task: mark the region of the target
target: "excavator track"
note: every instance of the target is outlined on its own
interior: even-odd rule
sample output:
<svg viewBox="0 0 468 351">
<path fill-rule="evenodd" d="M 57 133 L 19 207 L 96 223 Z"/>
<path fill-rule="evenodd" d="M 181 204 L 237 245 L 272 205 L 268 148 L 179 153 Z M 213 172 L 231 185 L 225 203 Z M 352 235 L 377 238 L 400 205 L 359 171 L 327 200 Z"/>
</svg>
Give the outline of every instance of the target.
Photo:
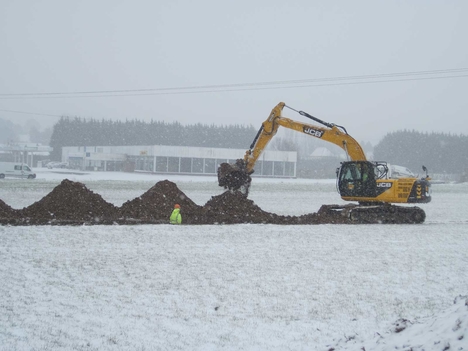
<svg viewBox="0 0 468 351">
<path fill-rule="evenodd" d="M 416 206 L 412 207 L 400 206 L 386 204 L 370 205 L 354 205 L 350 204 L 345 206 L 335 205 L 323 205 L 320 209 L 318 213 L 326 214 L 332 217 L 341 218 L 340 223 L 361 224 L 419 224 L 424 222 L 426 217 L 425 211 Z"/>
</svg>

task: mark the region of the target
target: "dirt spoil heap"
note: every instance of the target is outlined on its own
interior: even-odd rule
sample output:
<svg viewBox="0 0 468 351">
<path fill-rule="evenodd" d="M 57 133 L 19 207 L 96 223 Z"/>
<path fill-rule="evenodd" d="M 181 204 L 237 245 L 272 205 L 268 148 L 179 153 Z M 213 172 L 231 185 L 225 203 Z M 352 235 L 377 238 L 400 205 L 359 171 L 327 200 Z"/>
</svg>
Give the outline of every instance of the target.
<svg viewBox="0 0 468 351">
<path fill-rule="evenodd" d="M 245 197 L 241 192 L 235 191 L 227 191 L 220 195 L 212 197 L 205 205 L 202 209 L 201 214 L 196 217 L 196 224 L 227 224 L 250 223 L 257 224 L 261 223 L 266 224 L 311 224 L 334 223 L 343 223 L 341 216 L 337 216 L 333 213 L 325 211 L 297 216 L 280 215 L 264 211 L 251 200 Z"/>
<path fill-rule="evenodd" d="M 264 211 L 251 200 L 247 199 L 244 195 L 237 191 L 227 191 L 220 195 L 212 197 L 204 206 L 201 212 L 196 218 L 196 224 L 225 224 L 248 223 L 270 223 L 274 222 L 281 216 Z"/>
<path fill-rule="evenodd" d="M 11 207 L 4 202 L 4 201 L 0 199 L 0 219 L 5 221 L 8 222 L 8 220 L 15 219 L 18 217 L 18 210 L 16 210 Z"/>
<path fill-rule="evenodd" d="M 241 223 L 290 224 L 346 223 L 350 220 L 336 211 L 332 211 L 332 206 L 322 206 L 318 213 L 314 213 L 297 216 L 284 216 L 264 211 L 251 200 L 239 191 L 227 191 L 222 194 L 212 197 L 204 206 L 200 206 L 195 203 L 172 182 L 166 180 L 158 182 L 142 195 L 117 207 L 107 202 L 99 195 L 86 188 L 84 184 L 65 179 L 47 195 L 39 201 L 21 210 L 14 210 L 0 199 L 0 223 L 5 224 L 28 225 L 46 224 L 61 225 L 92 224 L 141 224 L 145 223 L 162 224 L 168 223 L 169 217 L 176 203 L 180 205 L 184 224 L 237 224 Z"/>
<path fill-rule="evenodd" d="M 44 222 L 59 221 L 65 224 L 68 222 L 72 223 L 88 223 L 92 224 L 104 221 L 106 222 L 114 220 L 118 218 L 118 208 L 107 202 L 99 195 L 90 190 L 83 184 L 65 179 L 47 195 L 45 197 L 20 211 L 23 220 L 33 222 Z"/>
<path fill-rule="evenodd" d="M 130 201 L 125 202 L 119 209 L 119 216 L 125 220 L 129 220 L 158 221 L 162 223 L 167 223 L 175 204 L 179 204 L 182 208 L 183 222 L 186 224 L 193 224 L 193 219 L 201 212 L 201 207 L 196 204 L 183 192 L 178 188 L 176 184 L 168 180 L 164 180 L 157 183 L 142 195 Z"/>
</svg>

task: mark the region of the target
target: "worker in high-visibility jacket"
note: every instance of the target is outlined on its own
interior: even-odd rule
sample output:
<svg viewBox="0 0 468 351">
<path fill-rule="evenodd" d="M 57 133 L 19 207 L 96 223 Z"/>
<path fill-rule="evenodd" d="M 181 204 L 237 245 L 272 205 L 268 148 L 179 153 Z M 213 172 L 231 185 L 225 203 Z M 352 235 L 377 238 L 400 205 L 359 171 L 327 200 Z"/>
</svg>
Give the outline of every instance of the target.
<svg viewBox="0 0 468 351">
<path fill-rule="evenodd" d="M 170 217 L 170 224 L 181 224 L 182 222 L 182 216 L 180 212 L 180 205 L 175 203 L 174 208 Z"/>
</svg>

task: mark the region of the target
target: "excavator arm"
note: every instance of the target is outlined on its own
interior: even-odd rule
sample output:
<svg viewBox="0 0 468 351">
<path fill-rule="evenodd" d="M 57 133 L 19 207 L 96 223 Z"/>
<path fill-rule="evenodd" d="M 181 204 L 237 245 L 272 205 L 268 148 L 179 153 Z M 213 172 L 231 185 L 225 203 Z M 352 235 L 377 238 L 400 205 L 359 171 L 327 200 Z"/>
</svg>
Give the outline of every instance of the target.
<svg viewBox="0 0 468 351">
<path fill-rule="evenodd" d="M 225 163 L 221 164 L 218 170 L 218 179 L 219 185 L 231 190 L 240 190 L 247 194 L 251 179 L 250 175 L 253 173 L 256 162 L 278 130 L 280 126 L 285 128 L 294 130 L 332 143 L 342 148 L 346 153 L 349 159 L 366 161 L 365 154 L 358 142 L 348 134 L 345 128 L 337 125 L 325 122 L 302 111 L 297 111 L 287 106 L 284 102 L 281 102 L 273 108 L 269 116 L 263 123 L 249 148 L 246 152 L 243 159 L 237 160 L 235 164 L 231 164 Z M 294 111 L 323 125 L 324 127 L 298 122 L 282 116 L 282 111 L 285 106 Z"/>
<path fill-rule="evenodd" d="M 282 102 L 273 109 L 269 117 L 263 123 L 250 147 L 246 152 L 244 159 L 246 166 L 248 172 L 252 171 L 257 160 L 273 137 L 277 132 L 280 126 L 285 128 L 294 130 L 332 143 L 342 148 L 351 160 L 366 160 L 365 154 L 358 142 L 346 132 L 345 128 L 322 121 L 302 111 L 296 111 L 300 114 L 324 125 L 326 128 L 299 122 L 292 120 L 281 115 L 284 107 L 289 107 Z"/>
</svg>

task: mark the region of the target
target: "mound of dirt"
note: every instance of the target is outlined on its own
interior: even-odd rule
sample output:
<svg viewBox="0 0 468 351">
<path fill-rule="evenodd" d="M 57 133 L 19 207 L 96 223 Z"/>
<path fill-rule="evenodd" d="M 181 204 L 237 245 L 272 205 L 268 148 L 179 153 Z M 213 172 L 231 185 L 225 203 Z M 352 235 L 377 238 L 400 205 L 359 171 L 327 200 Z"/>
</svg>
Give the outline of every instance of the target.
<svg viewBox="0 0 468 351">
<path fill-rule="evenodd" d="M 9 219 L 14 219 L 18 217 L 18 211 L 12 208 L 3 201 L 0 198 L 0 219 L 11 220 Z"/>
<path fill-rule="evenodd" d="M 332 221 L 328 212 L 319 215 L 315 213 L 299 216 L 284 216 L 264 211 L 251 200 L 247 198 L 238 191 L 228 191 L 220 195 L 212 197 L 204 206 L 200 215 L 196 218 L 196 224 L 235 224 L 242 223 L 285 224 L 308 224 L 331 223 Z"/>
<path fill-rule="evenodd" d="M 271 223 L 276 214 L 272 214 L 264 211 L 256 205 L 255 205 L 253 201 L 248 199 L 239 192 L 234 192 L 228 191 L 220 195 L 212 197 L 203 207 L 201 213 L 195 218 L 196 224 L 224 224 L 247 223 Z"/>
<path fill-rule="evenodd" d="M 112 220 L 118 218 L 118 208 L 107 202 L 99 195 L 86 188 L 84 184 L 65 179 L 47 195 L 39 201 L 34 203 L 20 211 L 21 215 L 24 220 L 35 222 L 36 221 L 66 221 L 90 223 Z"/>
<path fill-rule="evenodd" d="M 194 223 L 193 218 L 197 217 L 202 208 L 196 204 L 172 182 L 165 180 L 157 183 L 141 196 L 130 201 L 125 202 L 119 209 L 119 216 L 124 219 L 149 220 L 167 223 L 170 215 L 176 203 L 180 205 L 182 209 L 183 223 L 188 224 Z"/>
<path fill-rule="evenodd" d="M 181 206 L 181 212 L 184 224 L 237 224 L 241 223 L 288 224 L 301 224 L 350 223 L 349 215 L 344 211 L 337 210 L 337 205 L 323 206 L 318 212 L 299 216 L 284 216 L 264 211 L 252 201 L 239 191 L 227 191 L 220 195 L 212 197 L 204 206 L 200 206 L 195 203 L 172 182 L 165 180 L 157 183 L 142 195 L 117 207 L 103 200 L 101 196 L 86 188 L 84 184 L 66 179 L 41 200 L 21 210 L 14 210 L 0 199 L 0 223 L 5 224 L 28 225 L 49 224 L 58 225 L 93 224 L 116 224 L 168 223 L 169 217 L 176 203 Z"/>
</svg>

